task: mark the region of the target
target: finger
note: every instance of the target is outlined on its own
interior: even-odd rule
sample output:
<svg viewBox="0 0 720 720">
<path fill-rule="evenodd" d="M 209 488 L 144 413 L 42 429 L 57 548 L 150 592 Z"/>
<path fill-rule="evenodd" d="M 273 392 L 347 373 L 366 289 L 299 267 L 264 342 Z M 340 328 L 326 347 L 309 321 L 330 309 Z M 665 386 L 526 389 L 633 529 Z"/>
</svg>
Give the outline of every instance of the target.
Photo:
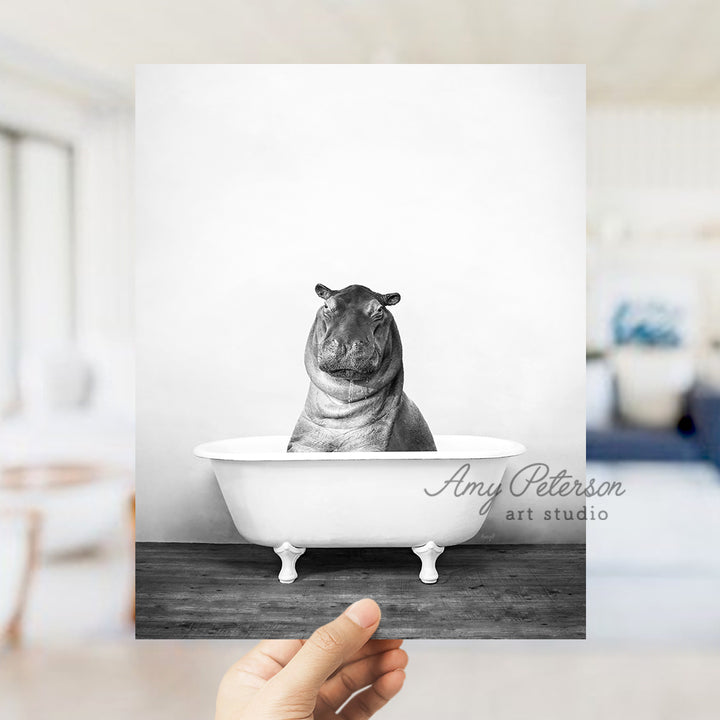
<svg viewBox="0 0 720 720">
<path fill-rule="evenodd" d="M 248 653 L 230 667 L 226 675 L 229 681 L 240 682 L 253 687 L 260 687 L 282 670 L 302 646 L 300 640 L 263 640 Z"/>
<path fill-rule="evenodd" d="M 380 608 L 373 600 L 367 598 L 355 602 L 333 621 L 317 629 L 281 672 L 273 680 L 273 691 L 290 698 L 293 693 L 317 693 L 326 679 L 359 650 L 370 638 L 380 622 Z"/>
<path fill-rule="evenodd" d="M 261 640 L 252 652 L 257 652 L 273 660 L 282 667 L 285 667 L 301 648 L 302 644 L 300 640 Z"/>
<path fill-rule="evenodd" d="M 397 669 L 381 677 L 370 687 L 364 690 L 351 699 L 338 715 L 344 720 L 366 720 L 371 717 L 401 690 L 406 675 L 403 670 Z"/>
<path fill-rule="evenodd" d="M 407 666 L 408 658 L 407 653 L 400 649 L 394 649 L 384 653 L 368 657 L 340 668 L 334 676 L 324 683 L 318 696 L 327 706 L 336 711 L 356 692 L 372 684 L 384 675 L 398 669 L 403 669 Z"/>
<path fill-rule="evenodd" d="M 346 661 L 346 664 L 352 663 L 367 657 L 389 651 L 401 647 L 403 640 L 399 639 L 371 639 Z"/>
<path fill-rule="evenodd" d="M 228 708 L 243 707 L 256 692 L 288 662 L 301 647 L 301 643 L 296 640 L 280 640 L 276 641 L 263 641 L 230 667 L 222 678 L 218 691 L 216 716 L 217 720 L 223 720 L 229 716 Z"/>
</svg>

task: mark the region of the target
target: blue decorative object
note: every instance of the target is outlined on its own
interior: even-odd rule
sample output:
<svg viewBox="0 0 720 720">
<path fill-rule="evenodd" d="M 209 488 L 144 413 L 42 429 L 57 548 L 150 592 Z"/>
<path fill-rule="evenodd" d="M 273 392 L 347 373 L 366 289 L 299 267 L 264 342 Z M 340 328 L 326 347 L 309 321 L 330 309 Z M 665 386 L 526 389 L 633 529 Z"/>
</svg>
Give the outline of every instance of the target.
<svg viewBox="0 0 720 720">
<path fill-rule="evenodd" d="M 626 345 L 631 344 L 656 347 L 679 347 L 682 343 L 680 328 L 682 317 L 682 310 L 657 301 L 643 302 L 622 301 L 618 306 L 612 318 L 613 336 L 616 345 Z"/>
</svg>

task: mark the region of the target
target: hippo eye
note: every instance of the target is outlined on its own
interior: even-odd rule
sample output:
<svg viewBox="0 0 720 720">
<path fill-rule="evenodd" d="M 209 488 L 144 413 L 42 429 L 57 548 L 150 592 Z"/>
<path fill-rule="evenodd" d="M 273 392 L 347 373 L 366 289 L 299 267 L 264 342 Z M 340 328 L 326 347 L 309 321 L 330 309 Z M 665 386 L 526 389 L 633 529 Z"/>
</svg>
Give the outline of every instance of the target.
<svg viewBox="0 0 720 720">
<path fill-rule="evenodd" d="M 371 317 L 375 320 L 381 320 L 384 316 L 384 311 L 382 307 L 380 307 L 375 311 Z"/>
</svg>

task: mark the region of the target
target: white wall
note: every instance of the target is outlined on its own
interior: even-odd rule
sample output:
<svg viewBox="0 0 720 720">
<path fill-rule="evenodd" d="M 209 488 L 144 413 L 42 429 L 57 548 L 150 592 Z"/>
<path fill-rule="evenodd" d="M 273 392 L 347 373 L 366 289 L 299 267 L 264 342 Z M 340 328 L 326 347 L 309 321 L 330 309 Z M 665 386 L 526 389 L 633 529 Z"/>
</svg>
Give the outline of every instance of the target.
<svg viewBox="0 0 720 720">
<path fill-rule="evenodd" d="M 319 301 L 312 289 L 318 281 L 337 289 L 354 282 L 404 296 L 394 312 L 405 346 L 406 389 L 437 434 L 486 434 L 517 439 L 529 447 L 526 459 L 584 476 L 585 198 L 584 67 L 576 66 L 140 66 L 137 73 L 136 125 L 137 201 L 137 448 L 138 536 L 139 540 L 237 542 L 238 538 L 207 463 L 192 457 L 192 446 L 207 440 L 240 435 L 289 434 L 303 405 L 308 383 L 302 361 L 306 337 Z M 502 522 L 508 495 L 498 503 L 482 532 L 496 541 L 583 540 L 584 524 Z"/>
<path fill-rule="evenodd" d="M 76 258 L 78 315 L 77 320 L 79 341 L 84 352 L 92 364 L 97 382 L 95 397 L 96 404 L 119 413 L 129 422 L 134 422 L 135 379 L 133 286 L 134 282 L 134 196 L 133 159 L 134 149 L 132 108 L 116 108 L 94 112 L 88 122 L 76 157 L 78 218 Z"/>
<path fill-rule="evenodd" d="M 693 296 L 694 341 L 701 363 L 711 340 L 720 338 L 720 285 L 717 281 L 720 265 L 720 108 L 698 106 L 630 106 L 604 105 L 595 107 L 588 113 L 588 219 L 592 248 L 588 266 L 590 281 L 588 332 L 590 345 L 602 347 L 607 345 L 609 336 L 608 310 L 614 298 L 612 288 L 617 278 L 627 277 L 632 285 L 654 284 L 656 297 L 665 291 L 670 299 L 679 292 Z"/>
</svg>

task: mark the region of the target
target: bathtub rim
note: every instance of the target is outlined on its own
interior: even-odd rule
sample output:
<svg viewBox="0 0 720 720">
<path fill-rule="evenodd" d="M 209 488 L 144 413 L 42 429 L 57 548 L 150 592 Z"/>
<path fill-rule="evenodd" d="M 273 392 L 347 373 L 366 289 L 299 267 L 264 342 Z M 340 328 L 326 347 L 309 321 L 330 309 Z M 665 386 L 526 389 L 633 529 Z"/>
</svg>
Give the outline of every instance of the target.
<svg viewBox="0 0 720 720">
<path fill-rule="evenodd" d="M 439 435 L 434 437 L 439 448 L 446 443 L 467 443 L 466 448 L 433 451 L 349 452 L 329 452 L 289 453 L 285 451 L 253 450 L 233 450 L 229 445 L 240 443 L 249 444 L 253 441 L 271 442 L 281 447 L 286 447 L 290 436 L 251 436 L 231 438 L 203 443 L 196 446 L 193 451 L 196 456 L 203 459 L 248 462 L 272 461 L 277 462 L 294 462 L 362 460 L 374 461 L 387 460 L 478 460 L 496 458 L 509 458 L 524 454 L 527 450 L 525 446 L 515 441 L 486 436 L 464 435 Z M 481 451 L 477 447 L 484 443 L 488 448 Z"/>
</svg>

